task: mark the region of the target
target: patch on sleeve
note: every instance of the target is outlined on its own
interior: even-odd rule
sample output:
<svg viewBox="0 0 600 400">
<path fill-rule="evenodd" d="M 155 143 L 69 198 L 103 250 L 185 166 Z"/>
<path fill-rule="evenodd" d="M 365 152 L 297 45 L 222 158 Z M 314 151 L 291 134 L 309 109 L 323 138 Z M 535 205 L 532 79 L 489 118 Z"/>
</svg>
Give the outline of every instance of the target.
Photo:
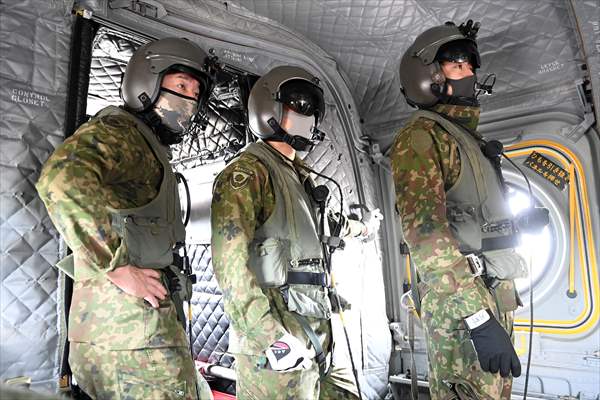
<svg viewBox="0 0 600 400">
<path fill-rule="evenodd" d="M 239 190 L 245 187 L 254 175 L 255 173 L 243 167 L 238 165 L 232 172 L 230 176 L 230 184 L 233 189 Z"/>
<path fill-rule="evenodd" d="M 410 137 L 411 145 L 415 152 L 421 154 L 427 152 L 433 145 L 433 141 L 430 134 L 426 131 L 418 131 L 413 133 Z"/>
</svg>

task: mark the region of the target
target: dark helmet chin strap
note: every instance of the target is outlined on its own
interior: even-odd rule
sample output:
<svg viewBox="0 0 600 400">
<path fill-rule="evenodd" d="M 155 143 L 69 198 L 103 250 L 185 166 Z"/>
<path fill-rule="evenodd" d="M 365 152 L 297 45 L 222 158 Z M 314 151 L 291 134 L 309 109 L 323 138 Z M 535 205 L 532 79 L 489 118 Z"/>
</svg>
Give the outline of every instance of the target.
<svg viewBox="0 0 600 400">
<path fill-rule="evenodd" d="M 274 132 L 273 136 L 267 139 L 286 143 L 296 150 L 299 151 L 311 151 L 315 144 L 313 139 L 308 139 L 304 137 L 297 135 L 291 135 L 284 130 L 275 119 L 276 118 L 271 117 L 267 122 Z M 313 132 L 313 137 L 317 140 L 322 140 L 324 136 L 323 132 L 319 131 L 315 128 Z"/>
<path fill-rule="evenodd" d="M 152 104 L 146 93 L 142 93 L 138 98 L 143 104 L 146 111 L 138 111 L 138 112 L 131 110 L 125 105 L 125 109 L 136 115 L 146 123 L 154 132 L 158 137 L 161 143 L 167 146 L 179 143 L 183 140 L 183 132 L 177 132 L 170 129 L 162 123 L 161 117 L 157 114 L 151 106 Z"/>
<path fill-rule="evenodd" d="M 496 81 L 496 74 L 487 74 L 483 81 L 484 82 L 475 81 L 474 89 L 475 89 L 474 97 L 448 95 L 448 82 L 444 82 L 442 85 L 435 83 L 431 85 L 431 89 L 442 104 L 448 104 L 464 106 L 480 107 L 479 98 L 480 94 L 491 95 Z"/>
<path fill-rule="evenodd" d="M 440 104 L 447 104 L 463 106 L 468 106 L 477 107 L 480 105 L 478 99 L 475 97 L 469 97 L 448 95 L 448 84 L 444 83 L 441 85 L 435 83 L 431 85 L 431 89 L 438 99 Z"/>
<path fill-rule="evenodd" d="M 148 111 L 137 113 L 137 115 L 145 122 L 146 122 L 158 137 L 161 143 L 167 146 L 179 143 L 183 140 L 183 132 L 177 132 L 170 129 L 162 123 L 160 116 L 152 109 L 146 110 Z"/>
</svg>

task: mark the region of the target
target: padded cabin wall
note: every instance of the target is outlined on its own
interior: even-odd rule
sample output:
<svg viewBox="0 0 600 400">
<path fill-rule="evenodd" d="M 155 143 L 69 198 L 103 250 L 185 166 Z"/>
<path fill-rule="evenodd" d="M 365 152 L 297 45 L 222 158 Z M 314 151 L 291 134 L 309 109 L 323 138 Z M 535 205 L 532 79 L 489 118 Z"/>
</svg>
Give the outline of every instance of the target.
<svg viewBox="0 0 600 400">
<path fill-rule="evenodd" d="M 595 109 L 596 122 L 600 120 L 600 7 L 596 0 L 575 0 L 570 3 L 572 3 L 575 23 L 580 33 L 585 59 L 589 73 L 591 83 L 592 95 L 592 99 Z"/>
<path fill-rule="evenodd" d="M 57 232 L 52 225 L 34 187 L 43 163 L 55 147 L 63 140 L 69 64 L 69 54 L 72 18 L 70 14 L 72 1 L 41 1 L 3 0 L 0 4 L 0 179 L 1 249 L 0 270 L 2 315 L 0 329 L 0 380 L 21 376 L 31 377 L 33 389 L 48 391 L 56 390 L 59 373 L 63 330 L 61 324 L 59 298 L 61 291 L 57 270 L 53 267 L 62 251 Z"/>
</svg>

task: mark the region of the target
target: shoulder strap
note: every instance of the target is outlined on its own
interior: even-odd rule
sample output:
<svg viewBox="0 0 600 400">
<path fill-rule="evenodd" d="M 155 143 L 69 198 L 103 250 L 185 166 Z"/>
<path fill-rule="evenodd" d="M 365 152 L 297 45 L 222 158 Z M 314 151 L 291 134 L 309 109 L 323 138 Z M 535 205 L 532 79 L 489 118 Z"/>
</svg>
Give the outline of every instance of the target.
<svg viewBox="0 0 600 400">
<path fill-rule="evenodd" d="M 473 171 L 478 195 L 481 204 L 487 199 L 487 187 L 484 178 L 478 154 L 481 150 L 477 144 L 471 139 L 472 135 L 463 128 L 438 113 L 426 110 L 417 110 L 410 119 L 414 121 L 419 118 L 424 118 L 432 120 L 440 125 L 459 143 L 460 147 L 464 149 L 465 153 Z"/>
</svg>

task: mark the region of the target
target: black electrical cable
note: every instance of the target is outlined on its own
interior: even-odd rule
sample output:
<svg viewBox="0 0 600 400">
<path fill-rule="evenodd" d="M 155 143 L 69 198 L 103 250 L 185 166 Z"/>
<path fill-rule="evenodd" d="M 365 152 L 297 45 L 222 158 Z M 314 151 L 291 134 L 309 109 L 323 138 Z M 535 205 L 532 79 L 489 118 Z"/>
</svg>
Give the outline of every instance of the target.
<svg viewBox="0 0 600 400">
<path fill-rule="evenodd" d="M 533 205 L 534 203 L 534 198 L 533 193 L 530 182 L 525 173 L 503 152 L 502 151 L 502 156 L 511 163 L 514 168 L 519 171 L 519 173 L 523 176 L 525 181 L 527 185 L 530 198 L 530 204 Z"/>
<path fill-rule="evenodd" d="M 188 338 L 190 346 L 190 352 L 192 360 L 194 364 L 194 370 L 196 370 L 194 359 L 193 349 L 192 328 L 192 314 L 191 299 L 192 295 L 190 292 L 190 297 L 188 300 Z M 184 256 L 184 273 L 188 279 L 192 274 L 188 256 L 187 253 L 187 249 L 184 244 L 183 248 Z M 197 400 L 200 400 L 199 387 L 198 389 L 199 382 L 196 382 L 196 394 Z M 187 189 L 187 182 L 185 185 Z M 188 193 L 188 200 L 189 198 L 189 191 Z"/>
<path fill-rule="evenodd" d="M 191 212 L 191 197 L 189 187 L 184 175 L 178 172 L 174 172 L 178 182 L 182 182 L 184 186 L 186 194 L 186 215 L 183 222 L 185 227 L 189 223 Z M 190 352 L 192 359 L 194 363 L 192 330 L 192 315 L 191 298 L 192 294 L 190 294 L 190 298 L 188 300 L 188 338 L 190 346 Z M 193 275 L 189 260 L 187 253 L 187 249 L 184 242 L 182 247 L 184 254 L 183 261 L 184 273 L 188 280 Z M 200 400 L 200 397 L 198 389 L 198 383 L 196 383 L 196 396 L 198 400 Z M 195 283 L 195 279 L 191 282 Z"/>
<path fill-rule="evenodd" d="M 527 363 L 524 388 L 523 400 L 527 400 L 528 383 L 529 379 L 531 362 L 532 348 L 533 319 L 533 283 L 531 269 L 530 267 L 529 280 L 529 295 L 530 317 L 529 342 L 529 345 Z"/>
<path fill-rule="evenodd" d="M 174 172 L 177 179 L 177 181 L 182 182 L 184 185 L 185 190 L 186 194 L 186 213 L 185 218 L 183 222 L 183 223 L 185 227 L 189 223 L 191 212 L 191 199 L 189 187 L 187 181 L 184 176 L 184 175 L 178 172 Z"/>
<path fill-rule="evenodd" d="M 340 314 L 343 329 L 348 350 L 354 377 L 357 388 L 359 399 L 362 400 L 363 398 L 358 376 L 358 372 L 355 364 L 347 329 L 342 316 L 343 311 L 341 301 L 334 286 L 334 294 Z M 332 233 L 332 237 L 339 237 L 343 223 L 343 193 L 340 185 L 335 179 L 317 172 L 306 166 L 297 164 L 298 166 L 307 171 L 332 182 L 338 189 L 340 196 L 340 211 L 338 220 Z M 329 255 L 326 255 L 328 264 L 330 262 L 330 258 L 337 247 L 330 246 Z"/>
<path fill-rule="evenodd" d="M 525 380 L 524 389 L 523 400 L 526 400 L 527 396 L 531 362 L 532 350 L 533 326 L 533 285 L 531 269 L 531 265 L 530 264 L 529 279 L 529 298 L 530 314 L 529 337 L 529 344 Z M 529 180 L 524 172 L 503 152 L 502 156 L 511 163 L 514 168 L 523 176 L 525 180 L 527 185 L 530 198 L 530 206 L 534 204 L 534 198 L 531 186 Z"/>
<path fill-rule="evenodd" d="M 342 224 L 343 218 L 342 216 L 343 212 L 343 194 L 340 184 L 332 178 L 323 174 L 319 173 L 308 167 L 304 165 L 296 164 L 301 168 L 307 171 L 334 183 L 338 190 L 340 195 L 340 209 L 338 223 L 336 224 L 334 232 L 332 232 L 332 236 L 338 236 L 341 231 Z"/>
</svg>

